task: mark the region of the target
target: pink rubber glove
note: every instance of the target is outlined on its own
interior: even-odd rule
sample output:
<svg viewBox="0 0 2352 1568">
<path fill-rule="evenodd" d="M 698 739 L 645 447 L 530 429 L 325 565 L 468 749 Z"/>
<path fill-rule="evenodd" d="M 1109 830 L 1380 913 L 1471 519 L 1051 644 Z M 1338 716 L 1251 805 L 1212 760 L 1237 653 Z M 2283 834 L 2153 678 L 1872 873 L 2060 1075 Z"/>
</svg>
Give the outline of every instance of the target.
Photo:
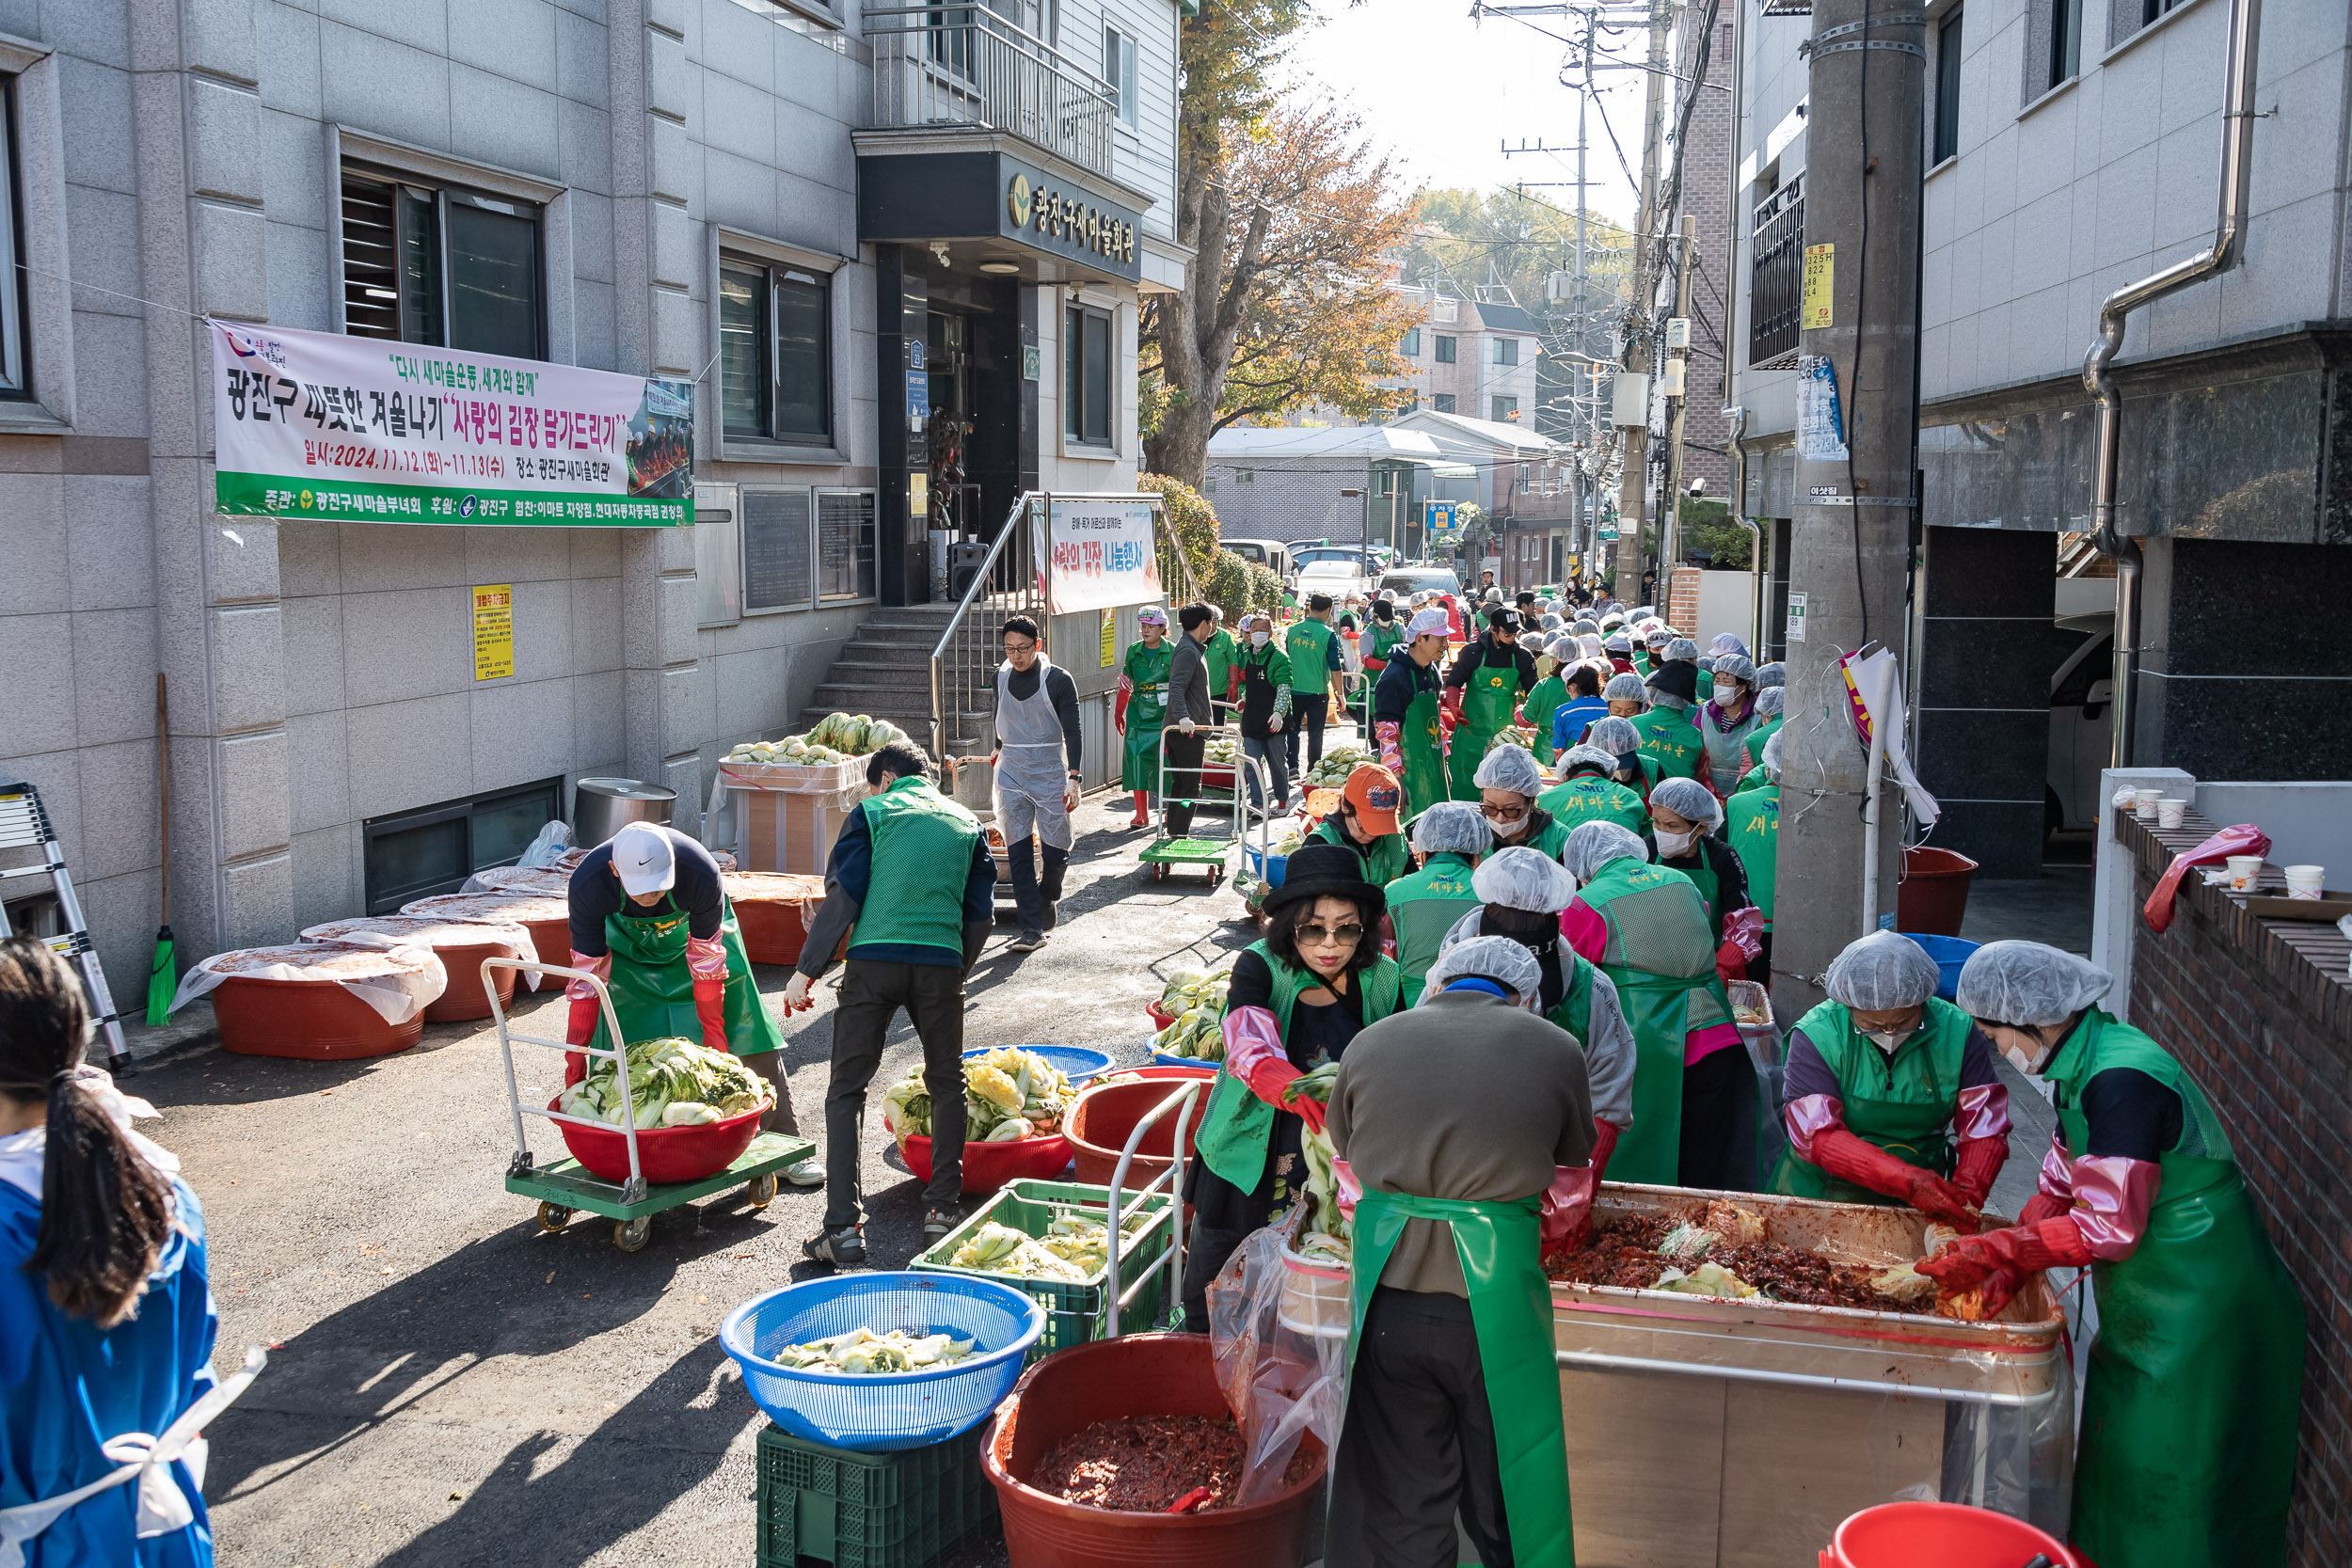
<svg viewBox="0 0 2352 1568">
<path fill-rule="evenodd" d="M 1575 1167 L 1555 1167 L 1554 1179 L 1541 1197 L 1540 1227 L 1544 1248 L 1548 1251 L 1588 1227 L 1591 1204 L 1599 1180 L 1596 1167 L 1589 1165 Z"/>
<path fill-rule="evenodd" d="M 1337 1204 L 1343 1215 L 1352 1217 L 1357 1204 L 1362 1195 L 1362 1186 L 1345 1159 L 1334 1159 L 1333 1164 Z"/>
</svg>

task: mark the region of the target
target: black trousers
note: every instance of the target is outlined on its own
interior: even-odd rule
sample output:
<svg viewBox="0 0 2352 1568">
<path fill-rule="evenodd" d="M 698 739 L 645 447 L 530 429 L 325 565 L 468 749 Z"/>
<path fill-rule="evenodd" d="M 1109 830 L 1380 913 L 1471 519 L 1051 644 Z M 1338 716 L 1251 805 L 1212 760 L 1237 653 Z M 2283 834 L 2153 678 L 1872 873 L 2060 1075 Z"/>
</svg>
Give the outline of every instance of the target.
<svg viewBox="0 0 2352 1568">
<path fill-rule="evenodd" d="M 860 1135 L 866 1091 L 882 1061 L 885 1035 L 898 1010 L 905 1008 L 923 1046 L 925 1085 L 931 1100 L 932 1175 L 925 1193 L 930 1207 L 952 1208 L 960 1201 L 965 1125 L 965 1088 L 961 1056 L 963 1041 L 963 974 L 960 963 L 931 964 L 866 960 L 849 958 L 834 1027 L 832 1064 L 826 1101 L 827 1168 L 825 1226 L 834 1229 L 861 1222 Z"/>
<path fill-rule="evenodd" d="M 1196 1218 L 1185 1240 L 1184 1274 L 1181 1289 L 1184 1333 L 1207 1334 L 1210 1330 L 1205 1291 L 1252 1230 L 1210 1227 Z"/>
<path fill-rule="evenodd" d="M 1026 839 L 1008 846 L 1009 867 L 1020 923 L 1025 935 L 1039 935 L 1049 924 L 1049 908 L 1061 898 L 1069 851 L 1041 841 L 1035 846 L 1042 851 L 1043 872 L 1041 882 L 1032 860 L 1032 841 Z"/>
<path fill-rule="evenodd" d="M 1290 776 L 1295 779 L 1301 775 L 1301 735 L 1307 741 L 1307 767 L 1311 768 L 1323 755 L 1325 732 L 1328 715 L 1328 693 L 1294 693 L 1294 711 L 1284 730 L 1285 757 Z"/>
<path fill-rule="evenodd" d="M 1721 1049 L 1685 1068 L 1678 1153 L 1678 1184 L 1686 1187 L 1753 1192 L 1758 1185 L 1756 1164 L 1758 1100 L 1756 1070 L 1743 1046 Z"/>
<path fill-rule="evenodd" d="M 1384 1286 L 1375 1290 L 1357 1351 L 1341 1441 L 1335 1460 L 1325 1556 L 1327 1568 L 1452 1568 L 1457 1560 L 1456 1514 L 1487 1568 L 1508 1568 L 1513 1561 L 1502 1489 L 1498 1447 L 1470 1304 L 1454 1295 L 1397 1291 Z"/>
<path fill-rule="evenodd" d="M 1206 746 L 1206 736 L 1199 733 L 1188 736 L 1180 732 L 1168 735 L 1165 740 L 1165 768 L 1161 789 L 1168 832 L 1175 838 L 1190 835 L 1195 811 L 1194 801 L 1200 787 L 1199 771 Z"/>
</svg>

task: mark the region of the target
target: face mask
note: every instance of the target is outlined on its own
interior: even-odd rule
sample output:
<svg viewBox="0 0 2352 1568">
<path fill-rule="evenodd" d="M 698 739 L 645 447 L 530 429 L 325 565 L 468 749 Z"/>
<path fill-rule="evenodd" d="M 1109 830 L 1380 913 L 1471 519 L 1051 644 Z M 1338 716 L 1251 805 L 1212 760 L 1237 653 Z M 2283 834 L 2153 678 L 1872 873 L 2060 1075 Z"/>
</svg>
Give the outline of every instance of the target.
<svg viewBox="0 0 2352 1568">
<path fill-rule="evenodd" d="M 1695 830 L 1678 833 L 1672 833 L 1660 830 L 1655 835 L 1658 847 L 1661 857 L 1676 858 L 1688 853 L 1695 842 L 1698 835 Z"/>
<path fill-rule="evenodd" d="M 1891 1054 L 1910 1037 L 1910 1031 L 1894 1030 L 1890 1031 L 1864 1031 L 1866 1037 L 1874 1042 L 1882 1052 Z"/>
<path fill-rule="evenodd" d="M 1267 631 L 1254 630 L 1248 634 L 1252 647 L 1263 647 L 1270 641 L 1270 635 Z"/>
<path fill-rule="evenodd" d="M 2034 1034 L 2004 1031 L 1998 1046 L 2001 1053 L 2020 1072 L 2028 1076 L 2038 1076 L 2042 1067 L 2046 1066 L 2049 1051 Z M 2033 1041 L 2031 1050 L 2020 1043 L 2021 1039 Z"/>
</svg>

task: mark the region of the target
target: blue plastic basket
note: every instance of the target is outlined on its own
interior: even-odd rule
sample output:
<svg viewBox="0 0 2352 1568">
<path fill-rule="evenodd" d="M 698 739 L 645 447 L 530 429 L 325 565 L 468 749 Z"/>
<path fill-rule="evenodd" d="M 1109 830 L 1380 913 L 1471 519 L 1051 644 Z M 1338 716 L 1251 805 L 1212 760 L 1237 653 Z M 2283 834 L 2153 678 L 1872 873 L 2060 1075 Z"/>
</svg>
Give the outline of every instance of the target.
<svg viewBox="0 0 2352 1568">
<path fill-rule="evenodd" d="M 1222 1064 L 1155 1051 L 1152 1054 L 1152 1065 L 1164 1067 L 1174 1067 L 1197 1070 L 1204 1076 L 1213 1077 L 1221 1069 Z"/>
<path fill-rule="evenodd" d="M 1245 861 L 1250 872 L 1272 888 L 1279 888 L 1284 882 L 1288 856 L 1267 854 L 1262 857 L 1256 847 L 1244 843 Z"/>
<path fill-rule="evenodd" d="M 1938 965 L 1940 975 L 1937 996 L 1947 1001 L 1955 1000 L 1959 975 L 1968 958 L 1978 950 L 1980 944 L 1955 937 L 1931 934 L 1901 933 L 1920 945 Z"/>
<path fill-rule="evenodd" d="M 1074 1085 L 1084 1083 L 1108 1070 L 1113 1063 L 1109 1053 L 1090 1049 L 1025 1044 L 1013 1047 L 1042 1058 L 1065 1074 Z M 963 1052 L 962 1056 L 967 1062 L 989 1055 L 993 1048 L 981 1048 Z"/>
<path fill-rule="evenodd" d="M 801 1282 L 749 1300 L 727 1317 L 720 1330 L 723 1346 L 740 1367 L 746 1388 L 757 1405 L 784 1431 L 809 1441 L 863 1453 L 898 1450 L 946 1441 L 977 1427 L 1009 1393 L 1021 1374 L 1025 1353 L 1046 1328 L 1045 1309 L 1020 1291 L 989 1280 L 939 1274 L 860 1274 Z M 819 1373 L 785 1368 L 761 1354 L 862 1327 L 875 1332 L 949 1333 L 977 1339 L 974 1355 L 951 1367 L 917 1372 L 870 1375 Z"/>
</svg>

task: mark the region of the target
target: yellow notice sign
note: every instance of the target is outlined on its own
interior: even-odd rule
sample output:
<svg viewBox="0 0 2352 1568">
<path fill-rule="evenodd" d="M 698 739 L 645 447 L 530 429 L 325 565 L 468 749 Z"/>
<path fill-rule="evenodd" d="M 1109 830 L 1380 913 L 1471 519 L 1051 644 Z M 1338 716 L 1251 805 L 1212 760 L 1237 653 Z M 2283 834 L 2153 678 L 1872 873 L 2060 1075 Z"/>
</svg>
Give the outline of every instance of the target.
<svg viewBox="0 0 2352 1568">
<path fill-rule="evenodd" d="M 1100 642 L 1100 667 L 1106 669 L 1111 668 L 1115 662 L 1116 651 L 1116 610 L 1105 609 L 1101 611 Z"/>
<path fill-rule="evenodd" d="M 512 676 L 514 672 L 513 585 L 485 585 L 472 588 L 472 621 L 474 646 L 474 678 L 478 681 Z"/>
<path fill-rule="evenodd" d="M 1806 246 L 1804 257 L 1801 325 L 1803 331 L 1832 327 L 1834 313 L 1834 244 L 1822 243 Z"/>
</svg>

